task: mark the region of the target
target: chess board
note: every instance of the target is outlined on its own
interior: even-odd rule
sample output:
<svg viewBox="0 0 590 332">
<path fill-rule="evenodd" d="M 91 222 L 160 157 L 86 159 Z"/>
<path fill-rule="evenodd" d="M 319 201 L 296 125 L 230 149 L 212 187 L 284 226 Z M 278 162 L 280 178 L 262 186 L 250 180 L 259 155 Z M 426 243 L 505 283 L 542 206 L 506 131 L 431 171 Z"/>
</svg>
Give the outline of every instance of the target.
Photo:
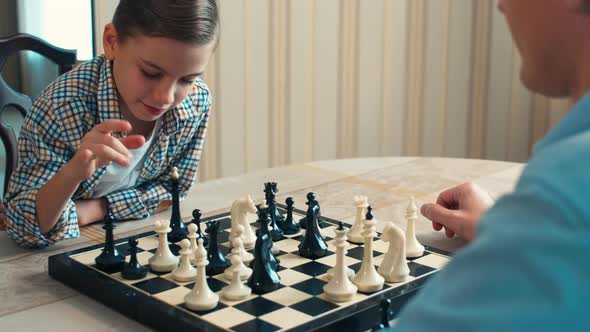
<svg viewBox="0 0 590 332">
<path fill-rule="evenodd" d="M 357 293 L 351 301 L 342 303 L 329 302 L 323 293 L 323 285 L 327 283 L 326 271 L 336 264 L 334 231 L 339 221 L 322 216 L 322 231 L 329 246 L 329 254 L 315 261 L 298 256 L 298 246 L 302 235 L 285 236 L 277 242 L 281 251 L 276 257 L 281 262 L 277 270 L 281 278 L 281 284 L 278 290 L 262 295 L 252 294 L 249 298 L 239 301 L 228 301 L 221 296 L 217 307 L 208 311 L 194 312 L 186 308 L 183 298 L 192 288 L 194 282 L 181 283 L 173 280 L 170 273 L 149 272 L 145 278 L 138 280 L 124 280 L 120 271 L 102 271 L 96 268 L 94 259 L 101 253 L 103 245 L 99 244 L 49 257 L 49 274 L 54 278 L 138 322 L 159 330 L 238 331 L 279 331 L 341 330 L 355 331 L 369 329 L 379 324 L 381 315 L 379 304 L 385 299 L 391 299 L 394 315 L 424 284 L 430 276 L 447 263 L 450 258 L 448 253 L 427 246 L 424 256 L 409 261 L 410 279 L 401 283 L 385 283 L 383 290 L 369 294 Z M 146 266 L 158 245 L 157 235 L 152 231 L 137 235 L 139 243 L 137 256 L 140 263 Z M 231 222 L 229 212 L 201 219 L 202 221 L 219 220 L 220 224 L 219 244 L 225 255 L 230 251 L 228 240 Z M 363 246 L 350 244 L 344 262 L 356 272 L 360 269 L 363 253 Z M 213 292 L 218 292 L 229 283 L 222 274 L 206 278 Z M 377 239 L 373 246 L 376 266 L 380 263 L 389 244 Z M 128 255 L 128 238 L 114 239 L 120 254 Z M 295 208 L 293 216 L 296 221 L 304 217 L 305 212 Z M 170 244 L 171 250 L 178 256 L 179 245 Z M 252 216 L 249 220 L 254 229 L 256 216 Z M 285 206 L 279 205 L 279 210 L 284 211 Z"/>
</svg>

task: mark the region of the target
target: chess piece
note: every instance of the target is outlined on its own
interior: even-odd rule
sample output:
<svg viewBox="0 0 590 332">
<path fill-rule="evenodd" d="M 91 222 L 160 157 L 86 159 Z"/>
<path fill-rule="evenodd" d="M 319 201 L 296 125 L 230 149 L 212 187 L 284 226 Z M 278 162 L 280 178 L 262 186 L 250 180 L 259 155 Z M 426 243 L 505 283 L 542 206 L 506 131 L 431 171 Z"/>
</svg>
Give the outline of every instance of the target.
<svg viewBox="0 0 590 332">
<path fill-rule="evenodd" d="M 415 221 L 418 219 L 417 208 L 414 201 L 414 198 L 412 197 L 406 211 L 406 216 L 407 224 L 405 236 L 406 242 L 406 254 L 408 258 L 414 258 L 421 257 L 424 253 L 425 249 L 423 245 L 419 243 L 416 237 L 415 228 Z"/>
<path fill-rule="evenodd" d="M 227 269 L 231 272 L 230 285 L 226 286 L 222 289 L 222 296 L 227 299 L 231 301 L 235 301 L 244 299 L 251 295 L 252 289 L 242 283 L 241 272 L 244 265 L 241 260 L 240 255 L 233 255 L 230 259 L 232 265 Z"/>
<path fill-rule="evenodd" d="M 232 253 L 239 253 L 242 260 L 243 264 L 248 265 L 251 263 L 254 258 L 255 257 L 244 248 L 241 235 L 243 231 L 243 229 L 242 225 L 237 225 L 236 234 L 237 236 L 233 239 L 232 244 L 232 252 L 225 258 L 229 258 L 229 255 L 230 257 Z"/>
<path fill-rule="evenodd" d="M 389 299 L 383 299 L 380 305 L 381 309 L 381 323 L 370 331 L 374 332 L 389 332 L 391 326 L 389 320 L 390 322 L 390 314 L 391 300 Z"/>
<path fill-rule="evenodd" d="M 381 240 L 389 243 L 387 253 L 383 256 L 383 260 L 378 269 L 378 273 L 384 277 L 385 281 L 390 282 L 402 282 L 408 278 L 410 271 L 406 259 L 406 244 L 404 232 L 397 226 L 393 222 L 389 222 L 384 228 L 382 233 Z"/>
<path fill-rule="evenodd" d="M 144 278 L 147 274 L 147 269 L 138 262 L 137 256 L 137 252 L 138 248 L 137 249 L 138 242 L 136 237 L 131 237 L 128 241 L 129 248 L 130 258 L 129 262 L 124 265 L 122 273 L 122 278 L 130 280 L 136 280 Z"/>
<path fill-rule="evenodd" d="M 265 232 L 258 232 L 258 235 L 255 247 L 255 251 L 253 265 L 253 270 L 252 274 L 248 280 L 247 285 L 251 288 L 254 293 L 259 295 L 271 292 L 278 289 L 280 282 L 280 278 L 275 269 L 271 266 L 269 254 L 270 253 L 269 242 L 270 235 Z"/>
<path fill-rule="evenodd" d="M 191 310 L 196 311 L 201 311 L 213 309 L 218 305 L 219 297 L 216 293 L 212 292 L 207 283 L 205 270 L 205 266 L 209 263 L 206 258 L 207 253 L 204 247 L 203 239 L 199 238 L 196 255 L 197 274 L 196 281 L 191 291 L 184 298 L 186 307 Z"/>
<path fill-rule="evenodd" d="M 300 256 L 312 259 L 316 259 L 325 256 L 328 250 L 328 247 L 320 232 L 318 223 L 319 213 L 319 207 L 310 200 L 308 206 L 306 217 L 307 229 L 298 247 Z"/>
<path fill-rule="evenodd" d="M 196 278 L 197 270 L 191 265 L 190 258 L 194 255 L 193 251 L 190 246 L 190 242 L 188 239 L 184 239 L 178 243 L 181 247 L 180 254 L 181 256 L 179 265 L 172 271 L 171 276 L 174 280 L 182 282 L 186 282 L 194 280 Z"/>
<path fill-rule="evenodd" d="M 97 268 L 103 271 L 120 271 L 124 267 L 125 261 L 124 256 L 120 254 L 114 244 L 114 237 L 113 232 L 114 228 L 112 215 L 109 212 L 104 219 L 104 224 L 102 228 L 105 230 L 105 242 L 103 250 L 100 255 L 95 258 Z"/>
<path fill-rule="evenodd" d="M 377 273 L 373 261 L 373 251 L 372 247 L 373 243 L 373 239 L 376 235 L 375 228 L 376 221 L 373 220 L 372 209 L 369 205 L 367 209 L 368 211 L 364 220 L 363 233 L 362 233 L 365 240 L 362 265 L 358 273 L 352 278 L 352 282 L 356 285 L 359 291 L 367 293 L 375 292 L 382 289 L 384 284 L 384 278 Z"/>
<path fill-rule="evenodd" d="M 276 271 L 279 261 L 275 258 L 274 253 L 272 249 L 275 245 L 272 239 L 269 229 L 270 217 L 268 214 L 268 209 L 263 203 L 258 210 L 259 217 L 258 221 L 260 225 L 259 234 L 266 234 L 269 236 L 265 239 L 268 242 L 266 246 L 268 249 L 267 257 L 269 261 L 270 266 Z"/>
<path fill-rule="evenodd" d="M 202 213 L 200 209 L 194 209 L 192 213 L 193 219 L 191 223 L 196 225 L 197 227 L 197 238 L 202 238 L 203 240 L 204 246 L 207 247 L 209 241 L 207 236 L 202 232 L 200 224 L 201 224 L 201 219 Z"/>
<path fill-rule="evenodd" d="M 327 284 L 323 286 L 323 290 L 328 300 L 336 302 L 345 302 L 350 301 L 357 292 L 357 288 L 349 279 L 347 268 L 344 263 L 344 257 L 347 244 L 346 237 L 347 229 L 344 228 L 341 221 L 337 230 L 335 230 L 336 234 L 336 249 L 337 261 L 335 266 L 333 269 L 333 276 Z"/>
<path fill-rule="evenodd" d="M 248 250 L 254 248 L 256 240 L 256 236 L 249 223 L 247 218 L 248 214 L 253 214 L 257 213 L 256 206 L 249 195 L 245 197 L 234 201 L 231 208 L 231 229 L 229 237 L 229 241 L 232 242 L 236 235 L 236 225 L 242 225 L 243 228 L 242 239 L 244 247 Z"/>
<path fill-rule="evenodd" d="M 161 220 L 163 221 L 155 221 L 155 231 L 158 235 L 158 247 L 156 253 L 148 260 L 151 270 L 158 272 L 169 272 L 173 270 L 178 264 L 179 260 L 170 250 L 168 241 L 167 234 L 171 230 L 167 221 Z"/>
<path fill-rule="evenodd" d="M 296 223 L 294 222 L 293 217 L 293 209 L 294 201 L 292 197 L 288 197 L 285 202 L 287 206 L 287 216 L 285 220 L 281 222 L 277 221 L 277 223 L 281 223 L 279 225 L 283 230 L 285 234 L 290 235 L 296 234 L 300 232 L 300 226 Z"/>
<path fill-rule="evenodd" d="M 198 228 L 196 224 L 192 223 L 190 223 L 187 228 L 188 228 L 189 233 L 187 236 L 190 242 L 190 249 L 192 253 L 190 257 L 190 263 L 194 265 L 196 262 L 196 257 L 195 257 L 197 246 L 197 238 L 199 237 L 197 233 L 198 232 Z"/>
<path fill-rule="evenodd" d="M 243 249 L 243 246 L 241 242 L 241 238 L 239 236 L 233 239 L 234 245 L 231 252 L 228 256 L 230 262 L 232 256 L 236 255 L 240 256 L 239 265 L 238 267 L 240 268 L 239 273 L 241 280 L 247 280 L 250 276 L 253 270 L 246 266 L 242 260 L 242 253 L 244 252 L 250 255 L 252 255 Z M 231 280 L 235 267 L 236 266 L 232 265 L 225 270 L 224 275 L 227 280 Z M 237 225 L 240 227 L 242 225 Z M 253 255 L 252 258 L 253 260 Z"/>
<path fill-rule="evenodd" d="M 283 217 L 278 210 L 276 205 L 275 194 L 278 191 L 276 182 L 268 182 L 264 184 L 265 199 L 267 207 L 268 212 L 267 213 L 271 220 L 270 225 L 271 230 L 270 231 L 271 237 L 274 242 L 278 241 L 282 238 L 284 231 L 280 228 L 279 223 L 282 221 Z"/>
<path fill-rule="evenodd" d="M 349 230 L 344 228 L 342 222 L 339 222 L 339 229 L 334 230 L 335 238 L 335 244 L 337 248 L 337 252 L 336 255 L 338 255 L 338 246 L 341 240 L 340 239 L 344 239 L 344 244 L 342 252 L 343 257 L 346 252 L 347 244 L 347 234 Z M 356 272 L 350 268 L 345 266 L 345 272 L 348 279 L 352 278 Z M 336 269 L 337 268 L 333 267 L 329 269 L 328 268 L 327 272 L 327 279 L 330 280 L 332 279 L 335 273 Z"/>
<path fill-rule="evenodd" d="M 212 276 L 218 274 L 223 273 L 225 269 L 229 266 L 229 262 L 225 258 L 221 252 L 219 246 L 218 241 L 219 223 L 218 219 L 207 223 L 207 229 L 205 230 L 209 235 L 209 245 L 208 249 L 207 258 L 209 262 L 206 268 L 206 272 L 208 276 Z"/>
<path fill-rule="evenodd" d="M 315 199 L 315 195 L 313 192 L 309 192 L 306 196 L 307 200 L 306 205 L 308 205 L 308 212 L 310 207 L 315 206 L 316 201 Z M 305 217 L 300 219 L 299 222 L 300 228 L 303 229 L 307 229 L 308 222 L 308 218 L 307 213 Z"/>
<path fill-rule="evenodd" d="M 173 167 L 171 178 L 171 184 L 172 206 L 172 210 L 170 222 L 171 231 L 168 234 L 168 241 L 172 243 L 178 242 L 187 237 L 188 231 L 185 225 L 182 220 L 180 213 L 179 192 L 179 176 L 177 167 Z"/>
<path fill-rule="evenodd" d="M 348 241 L 355 244 L 362 244 L 364 240 L 362 234 L 363 224 L 363 220 L 366 213 L 366 210 L 368 206 L 368 200 L 367 196 L 358 195 L 354 197 L 354 201 L 356 208 L 356 214 L 355 221 L 348 235 Z"/>
</svg>

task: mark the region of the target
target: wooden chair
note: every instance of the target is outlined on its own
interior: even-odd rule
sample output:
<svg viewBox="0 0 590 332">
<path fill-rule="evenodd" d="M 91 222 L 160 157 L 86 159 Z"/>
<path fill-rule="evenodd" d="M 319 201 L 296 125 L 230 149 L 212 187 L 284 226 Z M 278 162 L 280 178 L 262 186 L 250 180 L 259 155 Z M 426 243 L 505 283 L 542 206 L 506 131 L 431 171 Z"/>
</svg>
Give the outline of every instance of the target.
<svg viewBox="0 0 590 332">
<path fill-rule="evenodd" d="M 47 58 L 58 65 L 58 71 L 60 75 L 72 69 L 76 62 L 77 56 L 76 50 L 68 50 L 56 47 L 37 37 L 26 34 L 17 34 L 6 38 L 0 38 L 0 138 L 6 150 L 6 167 L 3 187 L 5 194 L 7 189 L 9 177 L 15 169 L 18 163 L 17 134 L 12 126 L 2 121 L 2 113 L 9 109 L 17 109 L 23 117 L 32 105 L 32 101 L 31 97 L 15 91 L 5 82 L 1 74 L 4 65 L 8 57 L 18 52 L 27 50 L 35 52 Z"/>
</svg>

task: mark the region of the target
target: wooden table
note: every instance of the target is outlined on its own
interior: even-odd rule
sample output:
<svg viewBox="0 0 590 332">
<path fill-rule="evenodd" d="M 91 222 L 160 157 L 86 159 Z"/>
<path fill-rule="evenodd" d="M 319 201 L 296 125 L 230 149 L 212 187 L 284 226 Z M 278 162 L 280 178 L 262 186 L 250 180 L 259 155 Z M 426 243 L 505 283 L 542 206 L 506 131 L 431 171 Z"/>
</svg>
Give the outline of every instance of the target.
<svg viewBox="0 0 590 332">
<path fill-rule="evenodd" d="M 474 181 L 496 197 L 512 190 L 524 164 L 483 160 L 432 158 L 392 157 L 324 161 L 258 171 L 241 176 L 224 178 L 195 185 L 188 198 L 181 203 L 181 216 L 188 221 L 194 208 L 200 208 L 206 215 L 228 210 L 234 200 L 249 193 L 257 203 L 264 199 L 263 182 L 276 181 L 279 185 L 278 202 L 283 202 L 288 195 L 294 198 L 297 206 L 304 206 L 306 192 L 314 191 L 322 209 L 322 215 L 346 221 L 354 220 L 355 210 L 352 197 L 359 194 L 367 195 L 377 220 L 394 222 L 404 228 L 405 224 L 404 215 L 410 197 L 415 196 L 417 206 L 427 202 L 433 202 L 442 190 L 467 181 Z M 103 231 L 98 224 L 83 229 L 81 238 L 63 242 L 44 250 L 31 251 L 19 248 L 8 238 L 5 232 L 0 232 L 0 326 L 2 330 L 87 331 L 122 330 L 129 331 L 143 331 L 147 328 L 86 297 L 50 278 L 47 272 L 47 258 L 52 255 L 103 241 Z M 460 248 L 464 243 L 460 238 L 446 239 L 443 233 L 433 231 L 429 222 L 421 216 L 416 225 L 419 240 L 425 244 L 450 251 Z M 115 236 L 125 236 L 150 229 L 155 220 L 170 218 L 170 211 L 165 211 L 144 220 L 117 224 Z"/>
</svg>

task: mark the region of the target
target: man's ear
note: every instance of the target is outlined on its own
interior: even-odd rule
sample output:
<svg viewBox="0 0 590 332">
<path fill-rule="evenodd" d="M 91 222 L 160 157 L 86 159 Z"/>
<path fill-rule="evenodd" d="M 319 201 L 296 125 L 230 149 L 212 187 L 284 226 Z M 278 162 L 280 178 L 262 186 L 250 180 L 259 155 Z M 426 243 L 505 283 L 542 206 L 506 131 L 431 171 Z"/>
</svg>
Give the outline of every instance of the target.
<svg viewBox="0 0 590 332">
<path fill-rule="evenodd" d="M 114 25 L 110 23 L 105 26 L 103 34 L 103 46 L 106 58 L 110 60 L 114 59 L 115 52 L 119 45 L 118 40 L 118 35 Z"/>
</svg>

